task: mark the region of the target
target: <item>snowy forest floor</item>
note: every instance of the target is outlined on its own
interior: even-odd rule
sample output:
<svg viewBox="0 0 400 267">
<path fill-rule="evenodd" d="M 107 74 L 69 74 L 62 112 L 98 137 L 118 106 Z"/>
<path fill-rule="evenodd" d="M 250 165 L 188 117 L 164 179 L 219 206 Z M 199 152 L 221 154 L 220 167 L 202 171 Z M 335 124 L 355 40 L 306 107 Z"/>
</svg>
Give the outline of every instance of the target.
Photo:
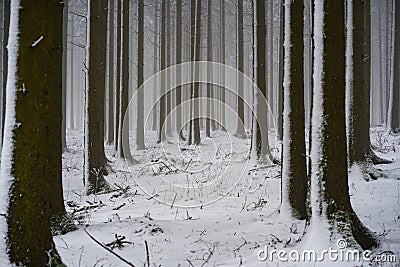
<svg viewBox="0 0 400 267">
<path fill-rule="evenodd" d="M 145 241 L 148 245 L 151 266 L 286 266 L 276 260 L 272 263 L 259 261 L 257 253 L 266 246 L 270 248 L 296 247 L 296 241 L 300 239 L 305 227 L 304 222 L 283 220 L 276 212 L 280 202 L 281 192 L 280 165 L 257 169 L 255 162 L 247 159 L 249 146 L 248 141 L 234 137 L 230 139 L 222 132 L 215 132 L 212 139 L 206 139 L 200 147 L 202 151 L 195 147 L 178 146 L 173 140 L 163 148 L 152 140 L 156 140 L 156 132 L 146 132 L 146 152 L 132 150 L 132 154 L 140 163 L 129 166 L 112 155 L 112 149 L 108 146 L 106 152 L 113 170 L 106 178 L 115 190 L 109 193 L 86 196 L 83 183 L 83 131 L 69 131 L 67 137 L 68 151 L 63 154 L 63 173 L 64 195 L 67 211 L 72 214 L 78 229 L 72 232 L 54 237 L 57 248 L 67 266 L 129 266 L 91 239 L 85 230 L 103 244 L 114 242 L 117 235 L 126 237 L 121 247 L 115 247 L 113 251 L 136 266 L 144 266 L 147 261 Z M 400 138 L 386 135 L 382 128 L 376 127 L 371 130 L 373 144 L 378 150 L 378 155 L 395 161 L 391 164 L 375 166 L 388 175 L 387 179 L 365 181 L 358 169 L 352 169 L 349 184 L 352 204 L 363 223 L 379 237 L 381 245 L 374 253 L 389 251 L 396 255 L 397 262 L 386 266 L 399 266 L 400 254 Z M 376 263 L 335 262 L 336 266 L 380 265 Z M 304 266 L 326 266 L 326 263 L 303 263 Z"/>
</svg>

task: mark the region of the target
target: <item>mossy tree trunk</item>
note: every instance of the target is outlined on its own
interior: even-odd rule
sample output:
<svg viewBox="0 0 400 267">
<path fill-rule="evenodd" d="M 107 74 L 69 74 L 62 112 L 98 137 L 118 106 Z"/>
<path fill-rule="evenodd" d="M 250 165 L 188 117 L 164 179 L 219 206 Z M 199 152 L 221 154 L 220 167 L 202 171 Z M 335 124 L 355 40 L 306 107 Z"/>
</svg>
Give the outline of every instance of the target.
<svg viewBox="0 0 400 267">
<path fill-rule="evenodd" d="M 107 16 L 108 0 L 99 0 L 97 1 L 90 1 L 90 16 L 89 57 L 89 62 L 88 87 L 86 95 L 86 143 L 85 141 L 86 159 L 85 175 L 87 182 L 87 194 L 101 192 L 108 187 L 107 183 L 104 178 L 104 175 L 107 175 L 107 160 L 104 149 L 104 111 L 106 79 L 106 43 L 107 23 Z"/>
<path fill-rule="evenodd" d="M 14 38 L 17 30 L 19 39 L 15 39 L 9 44 L 14 46 L 17 41 L 19 48 L 18 55 L 10 54 L 11 65 L 16 60 L 15 81 L 10 81 L 7 86 L 8 92 L 16 97 L 16 101 L 7 100 L 9 109 L 15 109 L 11 113 L 15 113 L 15 123 L 10 120 L 6 126 L 7 136 L 13 136 L 13 144 L 11 148 L 11 171 L 10 175 L 14 178 L 10 188 L 9 206 L 7 220 L 8 227 L 7 242 L 10 261 L 16 265 L 33 266 L 46 266 L 51 260 L 51 266 L 62 264 L 54 245 L 50 230 L 50 220 L 52 213 L 54 195 L 49 194 L 60 180 L 61 176 L 61 161 L 62 145 L 61 141 L 62 117 L 62 94 L 63 4 L 57 0 L 41 0 L 35 1 L 21 0 L 19 9 L 15 4 L 11 6 L 11 17 L 19 17 L 18 29 L 14 28 Z M 8 77 L 14 77 L 12 72 Z"/>
<path fill-rule="evenodd" d="M 313 225 L 329 232 L 327 239 L 331 238 L 336 233 L 347 239 L 349 244 L 357 243 L 364 249 L 369 249 L 377 245 L 375 237 L 360 221 L 352 208 L 350 201 L 348 181 L 347 154 L 345 119 L 345 33 L 344 16 L 345 12 L 344 1 L 321 1 L 316 4 L 315 28 L 315 43 L 323 47 L 315 51 L 315 58 L 314 67 L 319 66 L 314 76 L 314 98 L 312 130 L 312 149 L 311 153 L 312 161 L 312 209 Z M 325 236 L 327 232 L 319 234 Z"/>
<path fill-rule="evenodd" d="M 306 164 L 305 131 L 304 85 L 304 67 L 303 62 L 304 54 L 303 31 L 304 25 L 303 20 L 304 0 L 298 0 L 291 1 L 287 0 L 285 5 L 286 7 L 285 29 L 289 29 L 289 32 L 285 32 L 285 60 L 284 103 L 284 109 L 283 118 L 284 122 L 283 133 L 283 162 L 282 166 L 283 198 L 283 209 L 289 209 L 290 216 L 300 219 L 305 219 L 307 215 L 306 208 L 307 189 L 308 185 Z"/>
</svg>

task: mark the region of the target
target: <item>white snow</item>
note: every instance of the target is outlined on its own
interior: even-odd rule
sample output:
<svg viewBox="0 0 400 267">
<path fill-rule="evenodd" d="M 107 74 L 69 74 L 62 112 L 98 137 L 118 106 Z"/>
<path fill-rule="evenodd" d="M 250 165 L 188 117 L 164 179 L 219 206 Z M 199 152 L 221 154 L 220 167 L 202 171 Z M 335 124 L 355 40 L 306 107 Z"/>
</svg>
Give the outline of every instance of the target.
<svg viewBox="0 0 400 267">
<path fill-rule="evenodd" d="M 64 154 L 64 167 L 63 176 L 65 201 L 69 212 L 73 212 L 78 223 L 78 230 L 54 238 L 58 250 L 67 266 L 91 266 L 95 265 L 116 266 L 124 266 L 123 262 L 90 239 L 84 231 L 85 226 L 88 232 L 101 242 L 108 243 L 115 240 L 115 234 L 124 235 L 126 241 L 134 242 L 114 251 L 137 266 L 142 266 L 146 262 L 145 241 L 149 244 L 151 264 L 166 266 L 190 266 L 188 260 L 195 266 L 200 266 L 209 258 L 209 262 L 205 266 L 253 266 L 265 266 L 270 261 L 262 262 L 258 260 L 257 253 L 266 246 L 270 249 L 283 249 L 287 251 L 297 248 L 300 252 L 305 248 L 318 250 L 327 249 L 330 244 L 320 243 L 323 232 L 317 232 L 322 225 L 314 225 L 306 231 L 315 230 L 313 240 L 317 243 L 297 243 L 304 233 L 304 222 L 286 220 L 275 213 L 281 201 L 281 181 L 279 177 L 279 168 L 267 169 L 257 169 L 256 162 L 251 162 L 241 181 L 231 192 L 221 199 L 211 204 L 192 208 L 177 208 L 177 206 L 190 206 L 215 196 L 212 191 L 198 189 L 194 192 L 169 186 L 171 181 L 182 181 L 181 172 L 167 174 L 168 168 L 161 169 L 162 179 L 158 174 L 162 166 L 161 162 L 155 163 L 150 161 L 166 153 L 162 160 L 168 164 L 174 161 L 178 164 L 181 156 L 176 153 L 176 143 L 167 143 L 164 147 L 155 143 L 156 132 L 146 131 L 146 143 L 147 151 L 133 151 L 135 158 L 140 160 L 140 164 L 131 167 L 134 176 L 128 172 L 124 162 L 111 157 L 112 148 L 108 146 L 106 151 L 116 172 L 107 177 L 108 181 L 118 184 L 121 188 L 131 187 L 125 191 L 118 191 L 107 194 L 85 196 L 82 181 L 82 131 L 68 132 L 67 140 L 70 151 Z M 400 230 L 400 201 L 400 182 L 394 178 L 400 176 L 399 164 L 400 160 L 399 153 L 389 150 L 394 146 L 397 152 L 400 147 L 400 137 L 391 137 L 382 141 L 378 138 L 384 128 L 372 129 L 372 140 L 374 145 L 382 147 L 382 156 L 396 159 L 395 163 L 385 166 L 378 166 L 390 175 L 391 179 L 367 182 L 361 178 L 356 169 L 351 170 L 349 185 L 353 206 L 363 223 L 382 238 L 382 245 L 374 254 L 387 250 L 392 251 L 397 255 L 400 251 L 400 242 L 397 237 Z M 233 137 L 234 154 L 230 159 L 232 166 L 224 182 L 241 172 L 248 145 L 247 141 Z M 221 156 L 230 151 L 230 142 L 224 132 L 217 132 L 213 134 L 215 144 L 221 145 Z M 216 149 L 214 145 L 206 143 L 200 146 L 202 155 L 207 155 Z M 332 264 L 336 266 L 354 266 L 353 262 L 337 262 Z M 183 151 L 183 156 L 195 158 L 198 152 Z M 198 168 L 208 161 L 208 157 L 203 157 L 207 160 L 194 163 L 193 168 Z M 287 266 L 294 262 L 280 263 L 276 259 L 272 265 Z M 309 266 L 310 263 L 295 263 L 299 266 Z M 175 193 L 179 193 L 171 209 Z M 328 266 L 328 261 L 316 266 Z M 150 165 L 157 167 L 156 174 Z M 220 166 L 224 162 L 220 161 L 215 167 Z M 209 257 L 210 249 L 214 253 Z M 86 206 L 87 210 L 79 210 Z M 200 180 L 202 176 L 195 176 Z"/>
<path fill-rule="evenodd" d="M 16 75 L 17 67 L 17 62 L 19 46 L 18 40 L 19 28 L 19 18 L 20 0 L 11 1 L 10 12 L 10 27 L 8 45 L 8 72 L 6 90 L 6 102 L 5 125 L 3 141 L 3 147 L 1 153 L 1 158 L 0 193 L 0 220 L 0 266 L 6 266 L 10 265 L 9 259 L 7 253 L 7 224 L 6 217 L 8 213 L 9 191 L 13 178 L 11 171 L 12 170 L 13 148 L 14 143 L 13 138 L 13 130 L 16 124 L 15 114 L 16 94 L 17 89 L 16 86 L 17 79 Z"/>
<path fill-rule="evenodd" d="M 285 8 L 284 15 L 285 13 L 284 46 L 284 74 L 283 95 L 284 105 L 283 116 L 283 151 L 282 158 L 283 156 L 282 169 L 282 203 L 280 211 L 282 216 L 286 216 L 290 219 L 291 215 L 288 192 L 289 193 L 289 166 L 291 161 L 290 152 L 290 142 L 291 144 L 290 136 L 291 126 L 288 120 L 291 112 L 290 99 L 290 94 L 291 90 L 296 90 L 295 88 L 291 88 L 291 75 L 290 71 L 291 61 L 291 46 L 292 46 L 290 37 L 291 33 L 291 15 L 290 13 L 292 2 L 291 0 L 285 0 Z"/>
<path fill-rule="evenodd" d="M 43 34 L 42 36 L 40 36 L 37 40 L 32 43 L 31 47 L 36 47 L 44 38 Z"/>
</svg>

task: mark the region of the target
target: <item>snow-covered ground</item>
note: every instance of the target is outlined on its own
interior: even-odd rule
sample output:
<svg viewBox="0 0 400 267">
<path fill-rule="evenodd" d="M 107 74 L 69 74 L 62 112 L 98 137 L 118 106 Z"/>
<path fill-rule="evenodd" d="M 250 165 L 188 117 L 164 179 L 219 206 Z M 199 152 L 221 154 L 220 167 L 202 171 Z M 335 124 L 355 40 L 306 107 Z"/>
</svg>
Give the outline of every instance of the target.
<svg viewBox="0 0 400 267">
<path fill-rule="evenodd" d="M 206 139 L 199 148 L 186 146 L 173 140 L 163 147 L 151 141 L 157 139 L 154 132 L 146 132 L 147 151 L 132 151 L 134 158 L 140 162 L 129 166 L 124 162 L 112 156 L 110 147 L 106 148 L 113 172 L 105 178 L 116 190 L 106 194 L 85 196 L 83 181 L 83 162 L 82 131 L 70 131 L 68 135 L 69 152 L 64 153 L 63 171 L 64 193 L 67 210 L 73 214 L 78 230 L 54 238 L 58 250 L 67 266 L 130 266 L 95 242 L 89 235 L 110 248 L 113 241 L 123 239 L 120 248 L 116 245 L 113 251 L 121 257 L 136 266 L 145 266 L 148 254 L 151 266 L 284 266 L 293 264 L 268 259 L 264 262 L 259 260 L 264 254 L 259 251 L 266 249 L 296 249 L 296 243 L 304 233 L 304 222 L 283 220 L 277 211 L 281 195 L 280 166 L 258 168 L 252 160 L 248 160 L 249 141 L 227 136 L 225 132 L 215 132 L 212 139 Z M 378 166 L 389 178 L 366 182 L 357 168 L 351 169 L 350 190 L 353 207 L 366 226 L 377 234 L 382 245 L 374 251 L 374 255 L 393 253 L 397 261 L 386 266 L 398 266 L 400 261 L 400 137 L 387 136 L 381 128 L 373 128 L 372 133 L 373 144 L 377 147 L 380 156 L 395 160 L 392 164 Z M 383 263 L 330 261 L 322 262 L 304 262 L 295 266 L 325 266 L 329 263 L 339 266 L 382 265 Z M 145 242 L 148 246 L 147 254 Z"/>
</svg>

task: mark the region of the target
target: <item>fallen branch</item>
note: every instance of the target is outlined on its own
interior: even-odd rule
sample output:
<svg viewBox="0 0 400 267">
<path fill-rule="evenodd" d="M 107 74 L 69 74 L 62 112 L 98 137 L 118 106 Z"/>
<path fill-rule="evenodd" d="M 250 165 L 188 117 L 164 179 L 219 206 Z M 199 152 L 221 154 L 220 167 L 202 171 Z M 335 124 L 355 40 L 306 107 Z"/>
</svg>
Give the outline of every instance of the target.
<svg viewBox="0 0 400 267">
<path fill-rule="evenodd" d="M 147 241 L 145 240 L 146 255 L 147 265 L 149 267 L 150 267 L 150 261 L 149 250 Z"/>
<path fill-rule="evenodd" d="M 128 265 L 132 267 L 134 267 L 136 266 L 132 263 L 128 261 L 116 253 L 114 251 L 103 244 L 94 237 L 84 228 L 83 230 L 92 240 L 103 248 L 105 249 L 112 254 Z"/>
</svg>

